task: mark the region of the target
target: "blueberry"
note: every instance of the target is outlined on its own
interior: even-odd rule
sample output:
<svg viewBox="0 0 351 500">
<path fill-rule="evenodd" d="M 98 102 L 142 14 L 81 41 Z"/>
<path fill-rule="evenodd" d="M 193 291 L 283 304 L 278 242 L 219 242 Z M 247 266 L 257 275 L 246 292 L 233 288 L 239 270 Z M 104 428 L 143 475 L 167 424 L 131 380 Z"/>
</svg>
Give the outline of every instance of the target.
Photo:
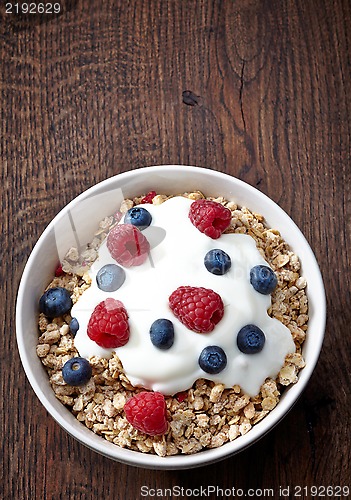
<svg viewBox="0 0 351 500">
<path fill-rule="evenodd" d="M 250 272 L 250 282 L 256 291 L 262 294 L 267 295 L 273 292 L 277 285 L 278 280 L 274 272 L 270 267 L 263 265 L 257 265 L 252 268 Z"/>
<path fill-rule="evenodd" d="M 67 289 L 60 287 L 54 287 L 46 291 L 41 297 L 39 301 L 39 307 L 40 311 L 46 316 L 50 318 L 58 317 L 63 315 L 69 311 L 72 308 L 73 304 L 69 291 Z"/>
<path fill-rule="evenodd" d="M 202 369 L 206 372 L 210 374 L 217 374 L 225 368 L 227 364 L 227 357 L 224 351 L 221 347 L 217 346 L 206 346 L 202 351 L 199 357 L 199 364 Z"/>
<path fill-rule="evenodd" d="M 169 349 L 173 345 L 174 339 L 174 329 L 173 324 L 170 320 L 161 318 L 154 321 L 150 328 L 150 336 L 152 344 L 160 349 L 165 350 Z"/>
<path fill-rule="evenodd" d="M 254 325 L 250 324 L 243 327 L 239 332 L 237 336 L 237 345 L 240 351 L 246 354 L 254 354 L 259 352 L 263 349 L 265 342 L 265 336 L 262 330 Z"/>
<path fill-rule="evenodd" d="M 107 264 L 100 269 L 97 274 L 96 279 L 98 287 L 103 291 L 110 292 L 115 291 L 121 287 L 124 282 L 126 277 L 125 272 L 123 268 L 117 265 L 113 264 Z"/>
<path fill-rule="evenodd" d="M 132 224 L 141 230 L 145 229 L 147 227 L 151 224 L 152 218 L 151 214 L 145 208 L 139 207 L 134 207 L 129 209 L 126 214 L 124 220 L 125 223 Z"/>
<path fill-rule="evenodd" d="M 77 319 L 78 318 L 73 317 L 70 322 L 69 327 L 71 332 L 73 336 L 75 336 L 79 329 L 79 323 Z"/>
<path fill-rule="evenodd" d="M 227 253 L 220 249 L 214 249 L 209 251 L 206 255 L 204 259 L 204 263 L 207 270 L 213 274 L 218 275 L 223 275 L 230 269 L 231 265 L 231 259 Z"/>
<path fill-rule="evenodd" d="M 88 382 L 92 375 L 92 369 L 90 363 L 86 359 L 79 357 L 75 357 L 68 360 L 64 365 L 62 369 L 62 375 L 65 382 L 70 385 L 75 386 L 79 386 L 84 384 Z"/>
</svg>

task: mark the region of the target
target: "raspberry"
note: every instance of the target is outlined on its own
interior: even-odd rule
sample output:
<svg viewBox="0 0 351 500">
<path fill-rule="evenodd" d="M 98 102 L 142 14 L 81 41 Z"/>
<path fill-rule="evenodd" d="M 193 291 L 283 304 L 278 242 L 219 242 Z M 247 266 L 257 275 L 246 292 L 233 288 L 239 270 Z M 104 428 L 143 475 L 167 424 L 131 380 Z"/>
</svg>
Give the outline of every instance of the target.
<svg viewBox="0 0 351 500">
<path fill-rule="evenodd" d="M 144 391 L 139 393 L 128 400 L 124 407 L 126 418 L 133 427 L 142 432 L 152 436 L 164 434 L 168 428 L 165 398 L 160 392 L 148 392 Z"/>
<path fill-rule="evenodd" d="M 212 331 L 216 325 L 222 318 L 224 314 L 224 306 L 221 297 L 213 290 L 200 287 L 181 286 L 172 293 L 169 298 L 169 305 L 175 316 L 189 329 L 198 333 L 208 333 Z"/>
<path fill-rule="evenodd" d="M 110 232 L 107 239 L 107 247 L 112 257 L 121 265 L 128 267 L 140 265 L 146 261 L 150 248 L 150 244 L 144 235 L 132 224 L 122 224 L 114 227 Z"/>
<path fill-rule="evenodd" d="M 156 191 L 150 191 L 146 196 L 141 199 L 140 203 L 143 204 L 151 204 L 153 199 L 156 195 L 157 194 Z"/>
<path fill-rule="evenodd" d="M 111 298 L 107 298 L 96 306 L 89 320 L 87 331 L 89 338 L 94 341 L 100 346 L 106 348 L 116 348 L 125 345 L 129 339 L 129 333 L 128 314 L 122 302 Z"/>
<path fill-rule="evenodd" d="M 190 207 L 189 216 L 191 222 L 198 230 L 213 239 L 219 238 L 223 232 L 227 229 L 231 221 L 231 211 L 219 203 L 213 201 L 200 199 L 193 202 Z"/>
<path fill-rule="evenodd" d="M 181 403 L 188 397 L 188 393 L 187 391 L 183 391 L 178 393 L 177 392 L 176 397 L 179 403 Z"/>
<path fill-rule="evenodd" d="M 62 266 L 63 265 L 59 264 L 56 269 L 55 271 L 55 275 L 56 277 L 60 277 L 60 276 L 64 275 L 64 270 L 63 272 Z"/>
</svg>

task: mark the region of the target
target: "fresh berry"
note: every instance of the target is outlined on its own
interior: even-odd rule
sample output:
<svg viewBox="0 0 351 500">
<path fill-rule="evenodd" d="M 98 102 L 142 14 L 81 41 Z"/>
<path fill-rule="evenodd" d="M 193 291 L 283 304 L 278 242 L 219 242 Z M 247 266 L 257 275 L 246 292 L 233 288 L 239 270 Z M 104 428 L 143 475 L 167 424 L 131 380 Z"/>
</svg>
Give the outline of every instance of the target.
<svg viewBox="0 0 351 500">
<path fill-rule="evenodd" d="M 150 248 L 149 242 L 146 238 L 136 227 L 131 224 L 122 224 L 114 227 L 110 232 L 107 239 L 107 247 L 112 257 L 121 265 L 128 267 L 141 265 L 146 261 Z"/>
<path fill-rule="evenodd" d="M 72 308 L 73 304 L 69 291 L 67 289 L 60 287 L 55 287 L 47 290 L 41 297 L 39 301 L 39 307 L 40 311 L 47 317 L 52 318 L 61 316 L 65 314 Z"/>
<path fill-rule="evenodd" d="M 181 286 L 172 293 L 169 298 L 169 305 L 175 316 L 189 329 L 198 333 L 207 333 L 212 331 L 216 325 L 222 318 L 224 314 L 224 306 L 221 297 L 213 290 L 200 287 Z"/>
<path fill-rule="evenodd" d="M 126 214 L 124 220 L 125 223 L 131 224 L 135 226 L 140 230 L 142 230 L 151 225 L 152 217 L 149 211 L 142 207 L 134 207 L 129 209 Z"/>
<path fill-rule="evenodd" d="M 212 249 L 205 255 L 204 262 L 206 269 L 213 274 L 218 275 L 224 275 L 231 267 L 231 259 L 227 253 L 220 249 Z"/>
<path fill-rule="evenodd" d="M 90 363 L 86 359 L 79 357 L 75 357 L 68 360 L 64 365 L 62 369 L 62 375 L 65 382 L 70 385 L 74 386 L 78 386 L 86 384 L 92 376 L 92 369 Z"/>
<path fill-rule="evenodd" d="M 223 232 L 227 229 L 231 221 L 231 211 L 219 203 L 213 201 L 200 199 L 193 202 L 190 207 L 189 216 L 191 222 L 198 230 L 213 239 L 219 238 Z"/>
<path fill-rule="evenodd" d="M 64 270 L 63 272 L 62 266 L 63 265 L 59 264 L 55 271 L 55 275 L 56 277 L 60 277 L 60 276 L 64 275 Z"/>
<path fill-rule="evenodd" d="M 210 374 L 217 374 L 221 372 L 226 367 L 227 363 L 227 357 L 224 351 L 221 347 L 213 345 L 215 346 L 208 346 L 203 349 L 199 357 L 199 364 L 203 371 Z"/>
<path fill-rule="evenodd" d="M 98 270 L 96 277 L 97 284 L 99 289 L 106 292 L 111 292 L 115 291 L 121 287 L 125 280 L 126 275 L 124 269 L 118 265 L 112 264 L 107 264 Z"/>
<path fill-rule="evenodd" d="M 70 322 L 69 327 L 72 334 L 74 336 L 76 335 L 79 329 L 79 323 L 77 319 L 78 318 L 73 317 Z"/>
<path fill-rule="evenodd" d="M 250 272 L 250 282 L 255 290 L 260 293 L 266 295 L 272 293 L 275 289 L 277 285 L 278 280 L 276 275 L 273 270 L 269 267 L 264 265 L 257 265 L 252 268 Z"/>
<path fill-rule="evenodd" d="M 144 433 L 152 436 L 164 434 L 167 430 L 168 426 L 167 419 L 166 404 L 164 396 L 158 392 L 148 392 L 144 391 L 139 393 L 128 400 L 124 407 L 126 418 L 131 425 L 138 430 Z"/>
<path fill-rule="evenodd" d="M 177 392 L 176 397 L 179 403 L 182 403 L 188 396 L 188 391 L 183 391 L 178 393 Z"/>
<path fill-rule="evenodd" d="M 125 345 L 129 339 L 129 333 L 128 314 L 122 302 L 111 298 L 107 298 L 96 306 L 89 320 L 87 331 L 89 338 L 94 341 L 100 346 L 106 348 L 116 348 Z"/>
<path fill-rule="evenodd" d="M 150 191 L 146 196 L 141 199 L 140 203 L 143 204 L 151 204 L 153 200 L 153 199 L 156 195 L 156 191 Z"/>
<path fill-rule="evenodd" d="M 262 330 L 254 325 L 250 324 L 243 327 L 239 332 L 237 336 L 237 345 L 240 351 L 246 354 L 254 354 L 259 352 L 263 349 L 265 342 L 265 336 Z"/>
<path fill-rule="evenodd" d="M 167 319 L 161 318 L 153 322 L 150 328 L 150 336 L 152 344 L 160 349 L 165 350 L 169 349 L 173 345 L 174 339 L 174 330 L 173 323 Z"/>
</svg>

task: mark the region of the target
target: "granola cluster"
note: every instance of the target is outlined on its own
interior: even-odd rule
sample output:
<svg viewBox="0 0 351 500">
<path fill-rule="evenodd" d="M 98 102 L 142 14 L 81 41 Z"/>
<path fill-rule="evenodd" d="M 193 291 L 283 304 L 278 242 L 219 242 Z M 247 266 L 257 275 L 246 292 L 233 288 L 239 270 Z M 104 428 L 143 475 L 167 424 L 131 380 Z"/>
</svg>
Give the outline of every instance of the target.
<svg viewBox="0 0 351 500">
<path fill-rule="evenodd" d="M 277 230 L 266 227 L 263 217 L 222 198 L 208 198 L 230 208 L 233 220 L 226 232 L 249 234 L 254 239 L 261 254 L 278 276 L 278 285 L 272 295 L 272 304 L 268 313 L 289 328 L 296 347 L 296 352 L 286 356 L 285 363 L 275 380 L 267 378 L 256 397 L 250 397 L 237 386 L 229 389 L 224 386 L 201 378 L 188 390 L 166 398 L 169 427 L 167 433 L 161 436 L 148 436 L 133 428 L 128 422 L 124 414 L 124 405 L 129 398 L 142 390 L 131 385 L 116 354 L 109 359 L 94 356 L 89 359 L 93 372 L 92 378 L 84 386 L 74 387 L 66 384 L 62 376 L 62 368 L 67 360 L 78 355 L 69 326 L 70 314 L 49 321 L 42 313 L 39 317 L 40 334 L 36 352 L 46 369 L 55 395 L 86 427 L 119 446 L 164 457 L 170 455 L 195 453 L 205 449 L 216 448 L 245 434 L 277 405 L 285 387 L 297 382 L 299 370 L 306 365 L 300 350 L 305 338 L 308 321 L 308 302 L 306 292 L 306 280 L 301 276 L 299 259 L 290 249 Z M 90 285 L 89 267 L 97 257 L 98 248 L 108 233 L 126 211 L 141 201 L 142 197 L 123 200 L 119 211 L 102 221 L 91 243 L 82 252 L 75 248 L 70 248 L 62 264 L 63 274 L 54 278 L 47 288 L 60 286 L 70 290 L 74 304 Z M 200 191 L 181 195 L 194 200 L 206 197 Z M 151 202 L 157 205 L 163 203 L 170 196 L 156 195 Z"/>
</svg>

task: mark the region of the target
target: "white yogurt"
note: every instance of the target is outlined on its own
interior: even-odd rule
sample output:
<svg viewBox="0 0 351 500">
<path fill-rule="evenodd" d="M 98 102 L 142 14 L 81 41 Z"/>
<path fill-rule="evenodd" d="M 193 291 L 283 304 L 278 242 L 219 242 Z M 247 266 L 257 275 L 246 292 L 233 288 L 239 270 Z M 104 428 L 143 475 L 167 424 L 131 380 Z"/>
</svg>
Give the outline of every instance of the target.
<svg viewBox="0 0 351 500">
<path fill-rule="evenodd" d="M 249 277 L 251 268 L 257 265 L 268 265 L 257 250 L 255 242 L 250 236 L 239 234 L 224 234 L 216 241 L 202 234 L 190 221 L 188 214 L 192 200 L 181 197 L 174 197 L 160 205 L 143 205 L 152 215 L 152 225 L 143 231 L 152 246 L 149 258 L 140 266 L 125 268 L 126 278 L 121 288 L 114 292 L 105 292 L 99 289 L 96 283 L 96 273 L 106 264 L 115 263 L 106 246 L 106 240 L 100 247 L 99 254 L 90 271 L 92 283 L 72 308 L 72 316 L 76 317 L 80 327 L 75 339 L 75 345 L 80 355 L 86 358 L 96 355 L 109 358 L 114 350 L 122 362 L 126 374 L 132 384 L 170 395 L 190 388 L 197 379 L 204 378 L 229 386 L 238 385 L 250 396 L 258 394 L 260 387 L 267 377 L 276 377 L 284 363 L 286 354 L 295 352 L 295 346 L 289 329 L 266 313 L 272 301 L 269 295 L 262 295 L 253 289 Z M 191 331 L 175 317 L 169 307 L 168 298 L 174 290 L 183 285 L 213 289 L 221 296 L 225 310 L 223 318 L 210 333 L 201 334 Z M 110 296 L 123 302 L 129 316 L 130 338 L 126 345 L 115 349 L 103 349 L 87 337 L 87 327 L 90 316 L 96 305 Z M 243 353 L 237 348 L 236 337 L 240 329 L 247 324 L 255 324 L 264 332 L 266 339 L 262 352 L 249 355 Z M 211 375 L 203 371 L 198 364 L 198 359 L 203 347 L 217 345 L 225 351 L 227 358 L 227 367 L 217 375 Z M 173 346 L 167 350 L 160 350 L 151 343 L 149 332 L 150 326 L 158 318 L 167 318 L 173 322 L 175 334 Z M 204 265 L 204 257 L 209 250 L 217 248 L 223 250 L 230 256 L 232 265 L 226 274 L 219 276 L 208 272 Z"/>
</svg>

